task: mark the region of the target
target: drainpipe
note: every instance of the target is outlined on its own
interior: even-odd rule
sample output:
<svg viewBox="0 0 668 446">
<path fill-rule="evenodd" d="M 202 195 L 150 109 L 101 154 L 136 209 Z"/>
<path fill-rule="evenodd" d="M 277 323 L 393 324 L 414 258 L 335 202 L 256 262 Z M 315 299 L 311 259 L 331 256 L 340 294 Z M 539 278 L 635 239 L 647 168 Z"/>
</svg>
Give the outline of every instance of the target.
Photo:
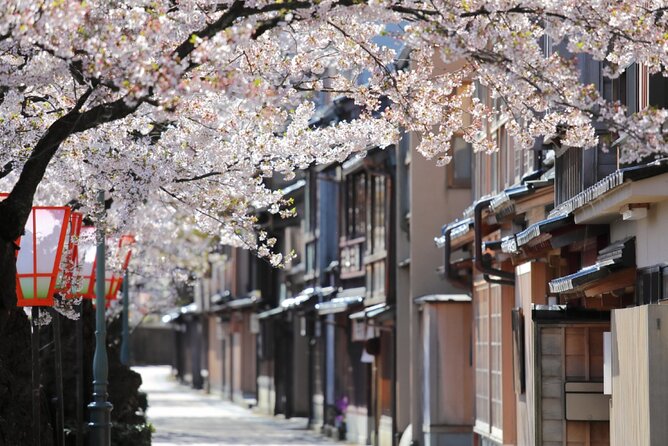
<svg viewBox="0 0 668 446">
<path fill-rule="evenodd" d="M 454 285 L 461 288 L 470 289 L 471 285 L 468 280 L 463 280 L 451 269 L 451 231 L 459 225 L 444 225 L 442 229 L 442 233 L 444 237 L 444 274 L 447 280 Z"/>
<path fill-rule="evenodd" d="M 498 269 L 492 268 L 483 261 L 482 246 L 482 211 L 489 206 L 492 200 L 491 197 L 477 202 L 474 208 L 474 259 L 475 267 L 483 274 L 483 278 L 489 283 L 495 283 L 505 285 L 513 286 L 515 282 L 515 274 Z"/>
</svg>

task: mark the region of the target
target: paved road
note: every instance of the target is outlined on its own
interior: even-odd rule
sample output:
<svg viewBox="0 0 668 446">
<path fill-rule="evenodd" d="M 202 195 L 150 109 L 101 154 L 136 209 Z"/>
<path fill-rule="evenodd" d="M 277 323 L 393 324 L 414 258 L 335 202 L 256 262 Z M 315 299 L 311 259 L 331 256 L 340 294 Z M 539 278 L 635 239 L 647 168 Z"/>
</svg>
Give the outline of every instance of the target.
<svg viewBox="0 0 668 446">
<path fill-rule="evenodd" d="M 156 431 L 153 436 L 153 446 L 174 446 L 179 445 L 200 446 L 223 445 L 262 445 L 271 446 L 294 445 L 318 445 L 322 444 L 337 445 L 331 440 L 320 436 L 306 429 L 306 419 L 288 420 L 263 416 L 234 404 L 178 384 L 171 377 L 169 367 L 137 367 L 134 369 L 142 375 L 143 383 L 142 388 L 148 395 L 149 410 L 148 417 L 155 427 Z"/>
</svg>

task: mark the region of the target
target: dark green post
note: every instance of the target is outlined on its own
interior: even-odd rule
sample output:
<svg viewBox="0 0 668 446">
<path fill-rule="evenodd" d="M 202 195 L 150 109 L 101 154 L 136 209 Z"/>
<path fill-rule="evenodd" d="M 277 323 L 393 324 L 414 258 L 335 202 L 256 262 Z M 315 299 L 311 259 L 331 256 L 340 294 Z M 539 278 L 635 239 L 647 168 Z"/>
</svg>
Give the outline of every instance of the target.
<svg viewBox="0 0 668 446">
<path fill-rule="evenodd" d="M 122 339 L 120 355 L 120 360 L 123 365 L 129 365 L 130 359 L 129 324 L 129 274 L 127 270 L 125 270 L 122 286 L 123 307 L 122 318 Z"/>
<path fill-rule="evenodd" d="M 93 362 L 93 402 L 89 404 L 90 416 L 89 430 L 91 446 L 110 446 L 111 441 L 111 415 L 112 405 L 107 401 L 108 371 L 108 361 L 106 347 L 106 326 L 105 313 L 106 309 L 105 294 L 105 235 L 103 225 L 103 220 L 105 209 L 104 191 L 98 191 L 98 203 L 101 208 L 97 232 L 96 275 L 95 289 L 96 293 L 96 344 Z"/>
</svg>

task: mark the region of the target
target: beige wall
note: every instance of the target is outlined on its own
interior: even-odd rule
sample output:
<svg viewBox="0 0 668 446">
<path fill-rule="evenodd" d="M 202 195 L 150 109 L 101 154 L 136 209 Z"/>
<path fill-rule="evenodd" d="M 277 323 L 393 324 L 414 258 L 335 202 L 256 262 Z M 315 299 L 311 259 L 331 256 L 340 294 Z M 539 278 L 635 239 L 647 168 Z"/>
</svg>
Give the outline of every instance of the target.
<svg viewBox="0 0 668 446">
<path fill-rule="evenodd" d="M 221 393 L 223 389 L 222 387 L 223 371 L 222 344 L 221 339 L 222 331 L 218 318 L 214 316 L 207 317 L 208 323 L 208 366 L 210 391 L 217 393 Z"/>
<path fill-rule="evenodd" d="M 422 312 L 423 351 L 425 352 L 423 385 L 424 401 L 424 432 L 440 429 L 439 427 L 473 425 L 474 419 L 473 396 L 474 392 L 473 379 L 473 369 L 470 359 L 472 344 L 471 322 L 472 318 L 472 308 L 470 303 L 443 302 L 424 305 Z M 448 429 L 442 429 L 442 433 L 447 433 Z"/>
<path fill-rule="evenodd" d="M 410 266 L 399 273 L 404 285 L 397 293 L 398 318 L 397 323 L 397 364 L 412 363 L 413 367 L 397 367 L 397 379 L 398 397 L 397 406 L 410 407 L 410 422 L 412 426 L 412 437 L 418 440 L 421 436 L 422 416 L 422 368 L 423 358 L 420 346 L 422 342 L 419 327 L 419 309 L 413 303 L 415 298 L 429 294 L 459 293 L 463 292 L 452 287 L 435 270 L 443 264 L 443 251 L 434 244 L 434 237 L 439 236 L 443 225 L 461 217 L 463 210 L 471 203 L 471 189 L 453 189 L 447 187 L 447 168 L 436 166 L 434 160 L 427 160 L 414 149 L 419 141 L 417 135 L 411 135 L 410 144 L 410 176 L 409 197 L 411 218 L 408 242 L 404 241 L 398 250 L 398 261 L 410 257 Z M 400 411 L 401 423 L 396 424 L 402 432 L 408 418 L 405 413 Z M 401 403 L 407 399 L 411 400 L 408 406 Z M 406 280 L 410 285 L 405 287 Z M 405 160 L 397 159 L 398 163 Z"/>
<path fill-rule="evenodd" d="M 443 250 L 435 246 L 434 237 L 440 235 L 441 227 L 445 224 L 461 217 L 463 210 L 471 203 L 471 194 L 470 189 L 451 189 L 447 187 L 445 167 L 437 167 L 434 161 L 426 159 L 413 149 L 410 168 L 411 172 L 411 189 L 410 202 L 412 218 L 410 224 L 410 256 L 411 260 L 410 273 L 411 292 L 414 298 L 427 294 L 448 293 L 453 292 L 458 293 L 462 291 L 452 287 L 436 273 L 436 268 L 443 264 Z"/>
<path fill-rule="evenodd" d="M 547 267 L 545 263 L 528 262 L 516 267 L 516 284 L 515 288 L 516 298 L 515 305 L 522 308 L 525 323 L 524 330 L 524 339 L 525 357 L 524 361 L 525 379 L 525 394 L 516 394 L 517 426 L 517 434 L 518 444 L 533 444 L 536 440 L 535 424 L 536 426 L 534 376 L 536 365 L 534 355 L 534 326 L 532 318 L 531 306 L 533 303 L 544 304 L 547 290 Z"/>
<path fill-rule="evenodd" d="M 659 446 L 665 445 L 668 438 L 668 424 L 665 417 L 668 412 L 668 317 L 668 306 L 660 305 L 648 305 L 633 308 L 614 310 L 612 318 L 612 396 L 610 425 L 612 446 Z"/>
<path fill-rule="evenodd" d="M 639 268 L 654 265 L 658 263 L 668 262 L 668 201 L 651 204 L 646 218 L 635 221 L 623 221 L 620 216 L 611 226 L 611 241 L 618 240 L 628 236 L 636 235 L 636 263 Z"/>
</svg>

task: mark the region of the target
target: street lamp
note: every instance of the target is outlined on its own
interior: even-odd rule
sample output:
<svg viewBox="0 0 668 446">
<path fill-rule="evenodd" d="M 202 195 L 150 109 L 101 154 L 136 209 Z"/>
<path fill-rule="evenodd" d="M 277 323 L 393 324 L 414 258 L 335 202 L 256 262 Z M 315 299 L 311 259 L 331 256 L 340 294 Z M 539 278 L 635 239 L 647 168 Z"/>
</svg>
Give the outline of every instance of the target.
<svg viewBox="0 0 668 446">
<path fill-rule="evenodd" d="M 95 284 L 95 269 L 96 253 L 97 249 L 95 236 L 96 232 L 96 228 L 92 226 L 83 226 L 80 231 L 77 253 L 79 276 L 73 294 L 78 297 L 89 298 L 91 299 L 95 297 L 94 282 Z"/>
<path fill-rule="evenodd" d="M 60 275 L 56 287 L 56 292 L 65 297 L 69 297 L 73 296 L 73 288 L 76 268 L 78 264 L 79 238 L 81 234 L 83 218 L 82 214 L 78 212 L 71 212 L 66 238 L 67 245 L 60 268 Z"/>
<path fill-rule="evenodd" d="M 69 207 L 53 207 L 39 206 L 32 208 L 24 228 L 24 235 L 16 242 L 20 247 L 16 261 L 16 281 L 17 305 L 21 307 L 32 306 L 31 335 L 33 422 L 33 444 L 39 445 L 41 441 L 40 385 L 39 338 L 38 307 L 52 307 L 54 302 L 53 296 L 56 290 L 64 244 L 70 224 L 71 211 Z M 59 408 L 57 419 L 59 433 L 62 437 L 63 420 L 62 411 L 62 377 L 57 373 L 56 380 Z M 59 335 L 54 329 L 54 337 L 56 341 L 56 363 L 60 354 Z"/>
<path fill-rule="evenodd" d="M 27 221 L 21 241 L 16 263 L 17 271 L 17 306 L 53 306 L 54 301 L 53 297 L 58 277 L 60 263 L 71 211 L 69 207 L 33 207 Z"/>
<path fill-rule="evenodd" d="M 106 348 L 106 334 L 105 305 L 107 296 L 112 296 L 117 293 L 120 283 L 120 277 L 109 276 L 109 282 L 106 277 L 105 264 L 106 239 L 102 223 L 104 218 L 105 208 L 105 193 L 101 189 L 98 193 L 98 204 L 100 208 L 99 223 L 96 233 L 96 254 L 94 262 L 94 273 L 91 267 L 91 284 L 94 280 L 95 286 L 96 324 L 96 344 L 93 362 L 93 402 L 89 403 L 90 417 L 90 445 L 95 446 L 109 446 L 111 442 L 111 411 L 114 407 L 107 401 L 108 373 L 108 360 Z M 123 268 L 126 268 L 130 259 L 129 246 L 134 239 L 129 236 L 123 236 L 119 242 L 119 253 L 125 256 L 120 258 Z"/>
<path fill-rule="evenodd" d="M 120 357 L 121 363 L 127 366 L 129 363 L 130 354 L 129 335 L 129 278 L 128 267 L 132 251 L 131 247 L 134 243 L 134 237 L 130 235 L 123 235 L 119 241 L 119 256 L 122 262 L 123 277 L 122 281 L 123 301 L 122 324 L 122 337 Z"/>
<path fill-rule="evenodd" d="M 123 284 L 132 253 L 132 246 L 135 240 L 132 235 L 122 235 L 118 242 L 116 256 L 119 263 L 119 267 L 115 269 L 107 271 L 107 275 L 105 287 L 105 295 L 108 303 L 111 300 L 115 300 Z"/>
<path fill-rule="evenodd" d="M 111 416 L 112 404 L 107 401 L 108 371 L 108 361 L 106 347 L 105 294 L 105 236 L 102 223 L 105 211 L 105 192 L 101 189 L 98 193 L 98 203 L 100 207 L 99 224 L 96 235 L 95 284 L 96 308 L 96 329 L 95 334 L 96 344 L 93 362 L 93 402 L 89 403 L 90 417 L 90 445 L 95 446 L 109 446 L 111 442 Z"/>
</svg>

